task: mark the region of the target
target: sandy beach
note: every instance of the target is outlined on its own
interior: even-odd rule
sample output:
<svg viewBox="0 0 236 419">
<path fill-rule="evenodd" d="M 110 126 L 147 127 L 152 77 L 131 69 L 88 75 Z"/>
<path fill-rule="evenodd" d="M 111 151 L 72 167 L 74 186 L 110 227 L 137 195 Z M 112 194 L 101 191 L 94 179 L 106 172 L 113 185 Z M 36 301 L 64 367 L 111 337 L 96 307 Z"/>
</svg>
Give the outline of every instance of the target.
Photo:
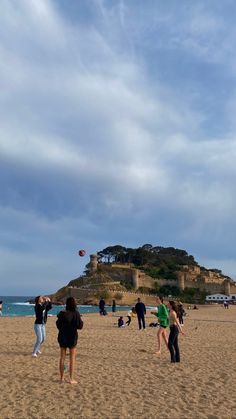
<svg viewBox="0 0 236 419">
<path fill-rule="evenodd" d="M 206 306 L 196 310 L 188 310 L 184 328 L 187 335 L 180 338 L 181 364 L 171 364 L 169 353 L 164 346 L 161 356 L 156 356 L 156 328 L 147 327 L 145 331 L 138 331 L 137 319 L 133 318 L 130 326 L 120 330 L 116 327 L 118 312 L 114 318 L 111 314 L 105 317 L 94 314 L 83 315 L 84 328 L 79 335 L 79 339 L 76 372 L 77 385 L 60 384 L 58 371 L 59 351 L 54 317 L 49 317 L 47 325 L 47 337 L 40 356 L 35 359 L 31 357 L 32 348 L 35 338 L 33 329 L 34 317 L 0 318 L 1 341 L 0 346 L 1 389 L 0 398 L 0 419 L 36 419 L 110 418 L 114 419 L 139 418 L 152 419 L 156 418 L 191 419 L 236 419 L 236 306 L 231 306 L 228 311 L 219 306 Z M 155 319 L 149 312 L 146 319 L 147 325 Z"/>
</svg>

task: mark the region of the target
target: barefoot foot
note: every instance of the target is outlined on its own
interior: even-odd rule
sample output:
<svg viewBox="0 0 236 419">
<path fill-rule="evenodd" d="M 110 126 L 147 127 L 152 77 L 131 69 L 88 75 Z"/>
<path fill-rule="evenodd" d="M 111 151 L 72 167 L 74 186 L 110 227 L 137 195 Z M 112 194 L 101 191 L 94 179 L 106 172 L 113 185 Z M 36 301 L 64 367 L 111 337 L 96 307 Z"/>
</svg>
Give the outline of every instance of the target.
<svg viewBox="0 0 236 419">
<path fill-rule="evenodd" d="M 77 381 L 75 380 L 69 380 L 69 383 L 72 384 L 77 384 Z"/>
</svg>

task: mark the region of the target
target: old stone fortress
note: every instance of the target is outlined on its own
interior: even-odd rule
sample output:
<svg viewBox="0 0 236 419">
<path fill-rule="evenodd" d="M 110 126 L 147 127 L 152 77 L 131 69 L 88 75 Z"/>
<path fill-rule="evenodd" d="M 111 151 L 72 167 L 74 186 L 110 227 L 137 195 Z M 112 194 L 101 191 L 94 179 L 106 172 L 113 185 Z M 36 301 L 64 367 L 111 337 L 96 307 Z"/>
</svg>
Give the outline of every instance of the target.
<svg viewBox="0 0 236 419">
<path fill-rule="evenodd" d="M 104 289 L 109 290 L 110 299 L 115 298 L 118 292 L 122 292 L 122 304 L 129 304 L 134 303 L 137 297 L 137 290 L 143 287 L 153 289 L 156 282 L 160 286 L 167 285 L 176 286 L 183 290 L 187 287 L 190 288 L 197 288 L 211 295 L 215 294 L 219 295 L 228 296 L 232 294 L 236 294 L 236 283 L 230 278 L 222 274 L 220 271 L 203 269 L 199 266 L 183 265 L 177 273 L 177 279 L 154 279 L 132 265 L 128 263 L 123 264 L 119 263 L 104 263 L 98 262 L 97 254 L 91 254 L 88 266 L 87 275 L 81 279 L 79 286 L 71 286 L 69 291 L 70 295 L 75 297 L 80 301 L 85 302 L 96 297 L 99 289 Z M 133 287 L 133 292 L 125 290 L 120 283 L 122 279 L 132 283 Z M 146 294 L 145 298 L 146 304 L 153 304 L 154 296 Z"/>
</svg>

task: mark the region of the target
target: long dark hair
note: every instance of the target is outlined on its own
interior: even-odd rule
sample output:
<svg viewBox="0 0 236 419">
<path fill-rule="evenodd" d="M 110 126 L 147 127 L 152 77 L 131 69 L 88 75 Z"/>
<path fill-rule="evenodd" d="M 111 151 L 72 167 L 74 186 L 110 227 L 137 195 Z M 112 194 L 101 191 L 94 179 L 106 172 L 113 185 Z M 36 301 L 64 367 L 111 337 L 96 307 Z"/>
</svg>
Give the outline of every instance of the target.
<svg viewBox="0 0 236 419">
<path fill-rule="evenodd" d="M 38 304 L 39 303 L 40 295 L 36 297 L 35 298 L 35 304 Z"/>
<path fill-rule="evenodd" d="M 69 311 L 76 311 L 76 302 L 74 298 L 72 297 L 68 297 L 66 301 L 66 310 Z"/>
<path fill-rule="evenodd" d="M 170 299 L 169 303 L 173 311 L 175 311 L 178 317 L 179 317 L 179 310 L 177 305 L 175 301 L 171 300 Z"/>
<path fill-rule="evenodd" d="M 162 296 L 158 295 L 158 297 L 162 304 L 163 304 L 164 299 L 163 298 Z"/>
</svg>

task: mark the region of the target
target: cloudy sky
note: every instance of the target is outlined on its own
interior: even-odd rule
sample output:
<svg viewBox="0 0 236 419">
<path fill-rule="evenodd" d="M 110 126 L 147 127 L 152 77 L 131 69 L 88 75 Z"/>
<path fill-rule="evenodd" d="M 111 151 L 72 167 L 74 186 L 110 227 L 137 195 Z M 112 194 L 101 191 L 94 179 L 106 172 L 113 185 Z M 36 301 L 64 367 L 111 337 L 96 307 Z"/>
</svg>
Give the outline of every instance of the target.
<svg viewBox="0 0 236 419">
<path fill-rule="evenodd" d="M 236 4 L 235 0 L 169 0 L 82 0 L 0 0 L 0 180 L 1 184 L 0 205 L 1 238 L 0 243 L 0 295 L 30 295 L 53 292 L 82 273 L 89 255 L 110 245 L 120 244 L 134 248 L 148 243 L 185 249 L 203 266 L 221 269 L 236 280 L 235 234 L 236 230 L 235 208 L 236 204 L 236 53 L 236 28 L 235 24 Z M 81 248 L 87 249 L 87 256 L 81 259 L 76 252 Z"/>
</svg>

